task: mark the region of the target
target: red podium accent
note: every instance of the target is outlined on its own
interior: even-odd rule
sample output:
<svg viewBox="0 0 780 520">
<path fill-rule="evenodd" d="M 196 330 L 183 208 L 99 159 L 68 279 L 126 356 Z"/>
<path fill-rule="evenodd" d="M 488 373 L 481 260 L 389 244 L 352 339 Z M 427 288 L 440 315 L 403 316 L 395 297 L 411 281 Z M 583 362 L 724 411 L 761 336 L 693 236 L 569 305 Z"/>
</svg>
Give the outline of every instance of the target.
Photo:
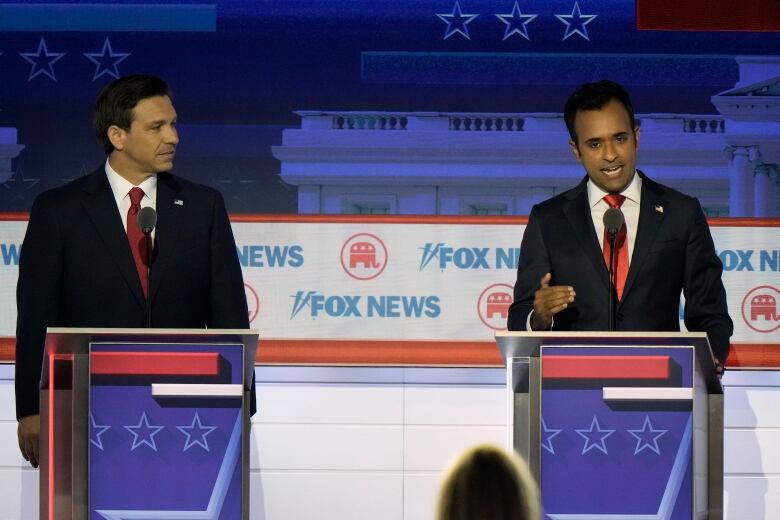
<svg viewBox="0 0 780 520">
<path fill-rule="evenodd" d="M 557 356 L 546 358 L 542 366 L 542 377 L 546 379 L 624 379 L 661 380 L 668 379 L 670 375 L 670 358 L 666 356 L 587 356 L 571 355 L 569 356 Z"/>
<path fill-rule="evenodd" d="M 202 353 L 196 352 L 188 353 L 150 352 L 92 352 L 90 371 L 92 375 L 158 375 L 197 376 L 215 376 L 219 374 L 219 357 L 217 353 Z"/>
</svg>

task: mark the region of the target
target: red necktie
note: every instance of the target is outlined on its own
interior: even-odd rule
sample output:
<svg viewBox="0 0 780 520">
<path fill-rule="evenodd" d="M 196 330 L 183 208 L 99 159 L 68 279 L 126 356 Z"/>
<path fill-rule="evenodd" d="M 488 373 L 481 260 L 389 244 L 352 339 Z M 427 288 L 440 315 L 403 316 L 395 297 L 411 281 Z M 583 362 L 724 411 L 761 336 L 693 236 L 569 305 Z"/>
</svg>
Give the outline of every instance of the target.
<svg viewBox="0 0 780 520">
<path fill-rule="evenodd" d="M 147 256 L 146 239 L 137 222 L 137 216 L 141 208 L 140 203 L 145 193 L 140 187 L 133 187 L 129 192 L 131 204 L 127 216 L 127 234 L 130 246 L 145 298 L 146 297 L 147 285 L 147 273 L 146 260 Z"/>
<path fill-rule="evenodd" d="M 613 274 L 613 283 L 616 289 L 618 299 L 622 299 L 623 292 L 629 266 L 628 257 L 627 230 L 625 221 L 616 235 L 615 242 L 616 251 L 615 258 L 615 266 Z M 620 208 L 625 199 L 625 196 L 611 193 L 603 197 L 611 208 Z M 603 256 L 606 265 L 609 269 L 611 243 L 608 231 L 604 229 L 603 252 Z"/>
</svg>

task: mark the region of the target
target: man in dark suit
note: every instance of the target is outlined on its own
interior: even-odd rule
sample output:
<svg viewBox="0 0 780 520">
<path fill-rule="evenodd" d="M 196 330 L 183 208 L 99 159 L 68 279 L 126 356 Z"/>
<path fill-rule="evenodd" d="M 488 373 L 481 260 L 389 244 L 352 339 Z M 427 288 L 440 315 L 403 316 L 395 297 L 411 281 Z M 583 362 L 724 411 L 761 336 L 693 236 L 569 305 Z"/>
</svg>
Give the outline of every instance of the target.
<svg viewBox="0 0 780 520">
<path fill-rule="evenodd" d="M 34 466 L 38 466 L 39 408 L 39 384 L 46 327 L 145 327 L 147 322 L 147 299 L 151 307 L 151 326 L 166 328 L 249 328 L 248 315 L 242 275 L 231 228 L 221 195 L 213 189 L 170 175 L 178 139 L 176 124 L 177 118 L 167 84 L 158 77 L 138 75 L 121 78 L 103 89 L 96 102 L 93 119 L 94 130 L 107 155 L 106 163 L 90 174 L 61 187 L 42 193 L 34 202 L 21 251 L 17 292 L 18 318 L 16 340 L 16 403 L 19 444 L 23 455 Z M 150 285 L 147 297 L 145 242 L 135 218 L 141 207 L 155 207 L 159 219 L 154 232 Z"/>
<path fill-rule="evenodd" d="M 640 129 L 635 123 L 633 109 L 628 95 L 620 85 L 609 81 L 581 85 L 566 102 L 564 116 L 571 139 L 569 143 L 576 158 L 584 167 L 588 175 L 574 188 L 533 207 L 522 241 L 518 274 L 508 320 L 509 330 L 609 330 L 608 290 L 615 290 L 615 329 L 623 331 L 678 331 L 680 293 L 685 297 L 684 320 L 688 330 L 706 332 L 720 371 L 728 354 L 733 325 L 728 313 L 725 290 L 721 280 L 722 266 L 717 256 L 705 217 L 697 200 L 653 181 L 635 168 Z M 617 268 L 611 285 L 607 265 L 610 251 L 604 252 L 605 238 L 603 216 L 611 205 L 620 207 L 625 217 L 625 227 L 618 233 L 615 257 L 623 250 L 624 276 Z"/>
</svg>

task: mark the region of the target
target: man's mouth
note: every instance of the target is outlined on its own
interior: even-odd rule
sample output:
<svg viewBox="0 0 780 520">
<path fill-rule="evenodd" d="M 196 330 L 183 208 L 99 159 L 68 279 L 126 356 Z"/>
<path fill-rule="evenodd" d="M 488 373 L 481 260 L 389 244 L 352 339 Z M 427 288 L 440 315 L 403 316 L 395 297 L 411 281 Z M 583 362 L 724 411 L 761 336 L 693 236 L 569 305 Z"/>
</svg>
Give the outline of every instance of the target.
<svg viewBox="0 0 780 520">
<path fill-rule="evenodd" d="M 614 177 L 618 176 L 622 172 L 623 166 L 624 165 L 614 165 L 616 166 L 602 168 L 601 170 L 606 176 L 610 177 Z"/>
</svg>

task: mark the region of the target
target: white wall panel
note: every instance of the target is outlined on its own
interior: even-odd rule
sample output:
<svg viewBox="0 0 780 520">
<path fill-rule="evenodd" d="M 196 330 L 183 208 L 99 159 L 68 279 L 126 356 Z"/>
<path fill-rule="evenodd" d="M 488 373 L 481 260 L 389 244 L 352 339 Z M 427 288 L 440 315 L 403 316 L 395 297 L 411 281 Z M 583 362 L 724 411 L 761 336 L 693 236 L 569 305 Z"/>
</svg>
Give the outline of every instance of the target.
<svg viewBox="0 0 780 520">
<path fill-rule="evenodd" d="M 488 443 L 500 445 L 505 445 L 506 439 L 506 430 L 504 426 L 410 426 L 405 429 L 403 457 L 405 470 L 418 471 L 422 470 L 437 471 L 447 467 L 454 458 L 468 447 L 478 444 Z"/>
<path fill-rule="evenodd" d="M 737 474 L 758 475 L 771 474 L 780 475 L 780 430 L 768 429 L 744 429 L 736 430 L 727 428 L 724 434 L 724 473 L 729 474 Z"/>
<path fill-rule="evenodd" d="M 770 478 L 727 476 L 724 480 L 724 520 L 775 520 L 780 517 L 780 476 L 774 476 Z"/>
<path fill-rule="evenodd" d="M 437 500 L 443 472 L 406 472 L 404 479 L 404 520 L 430 520 L 435 518 Z"/>
<path fill-rule="evenodd" d="M 37 520 L 39 511 L 39 472 L 30 468 L 23 469 L 17 468 L 0 468 L 0 520 Z M 12 447 L 17 451 L 16 444 Z M 0 437 L 3 442 L 5 437 Z"/>
<path fill-rule="evenodd" d="M 254 425 L 252 433 L 251 467 L 264 469 L 335 470 L 343 469 L 358 470 L 402 470 L 403 431 L 401 426 L 331 425 L 291 424 L 289 425 Z"/>
<path fill-rule="evenodd" d="M 778 406 L 778 388 L 770 388 L 735 386 L 726 387 L 725 396 L 725 409 L 724 420 L 726 428 L 734 427 L 741 428 L 780 428 L 780 406 Z"/>
<path fill-rule="evenodd" d="M 402 474 L 398 472 L 382 473 L 370 472 L 280 472 L 262 470 L 250 473 L 251 520 L 401 520 L 403 516 L 403 497 Z"/>
<path fill-rule="evenodd" d="M 404 399 L 405 423 L 422 425 L 431 424 L 506 426 L 506 396 L 504 388 L 493 385 L 472 385 L 466 386 L 444 385 L 410 385 L 405 388 Z"/>
<path fill-rule="evenodd" d="M 403 419 L 403 388 L 399 385 L 375 385 L 361 384 L 355 385 L 318 383 L 314 384 L 267 384 L 257 383 L 257 392 L 259 412 L 253 419 L 256 424 L 283 423 L 327 423 L 380 424 L 400 424 Z"/>
</svg>

